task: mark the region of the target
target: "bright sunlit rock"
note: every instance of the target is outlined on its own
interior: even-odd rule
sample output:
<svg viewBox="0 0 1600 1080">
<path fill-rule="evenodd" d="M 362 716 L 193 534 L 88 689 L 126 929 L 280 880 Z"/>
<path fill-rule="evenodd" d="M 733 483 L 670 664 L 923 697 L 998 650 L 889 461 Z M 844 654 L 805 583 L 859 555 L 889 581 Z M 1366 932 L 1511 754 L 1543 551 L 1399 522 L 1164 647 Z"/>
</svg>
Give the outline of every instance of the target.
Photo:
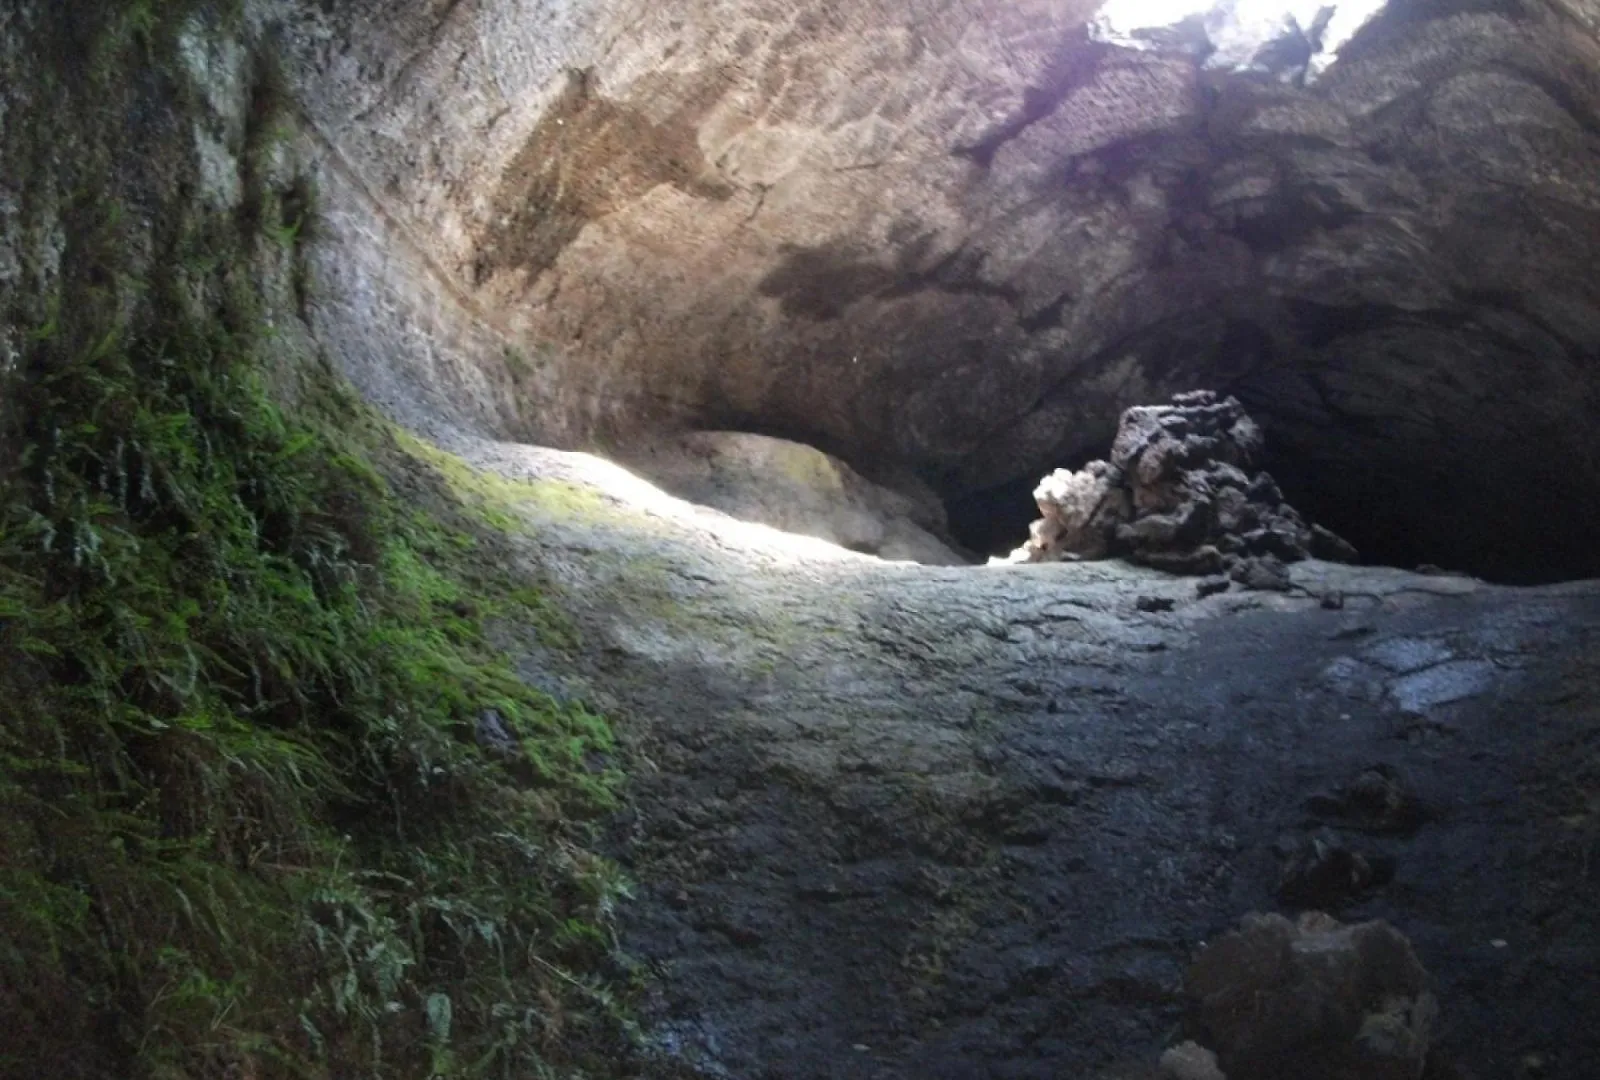
<svg viewBox="0 0 1600 1080">
<path fill-rule="evenodd" d="M 1347 0 L 1333 5 L 1317 0 L 1108 0 L 1100 9 L 1093 28 L 1096 39 L 1135 49 L 1182 49 L 1202 54 L 1208 69 L 1256 72 L 1295 82 L 1311 82 L 1333 62 L 1341 48 L 1384 7 L 1385 0 Z"/>
</svg>

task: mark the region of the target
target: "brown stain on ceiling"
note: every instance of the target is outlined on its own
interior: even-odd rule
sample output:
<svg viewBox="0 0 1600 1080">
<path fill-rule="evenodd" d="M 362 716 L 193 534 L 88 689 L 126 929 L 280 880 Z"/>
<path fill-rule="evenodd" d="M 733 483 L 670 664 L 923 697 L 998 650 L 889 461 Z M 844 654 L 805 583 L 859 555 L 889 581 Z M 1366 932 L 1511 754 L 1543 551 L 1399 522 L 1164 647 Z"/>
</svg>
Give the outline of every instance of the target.
<svg viewBox="0 0 1600 1080">
<path fill-rule="evenodd" d="M 720 202 L 732 198 L 737 189 L 718 177 L 698 145 L 698 124 L 723 91 L 714 80 L 676 96 L 681 103 L 665 121 L 655 122 L 641 111 L 599 94 L 590 70 L 570 71 L 566 85 L 505 171 L 492 203 L 491 223 L 473 266 L 474 284 L 482 284 L 499 270 L 524 270 L 531 281 L 554 264 L 587 224 L 610 214 L 664 183 L 693 196 Z"/>
</svg>

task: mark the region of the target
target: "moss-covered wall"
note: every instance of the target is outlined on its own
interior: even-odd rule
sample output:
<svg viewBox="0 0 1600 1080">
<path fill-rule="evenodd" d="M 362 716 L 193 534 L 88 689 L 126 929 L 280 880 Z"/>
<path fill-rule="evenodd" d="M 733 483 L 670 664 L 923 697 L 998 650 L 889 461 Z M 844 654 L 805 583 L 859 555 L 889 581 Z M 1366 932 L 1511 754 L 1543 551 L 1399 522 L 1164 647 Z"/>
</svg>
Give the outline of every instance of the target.
<svg viewBox="0 0 1600 1080">
<path fill-rule="evenodd" d="M 500 571 L 498 520 L 462 507 L 446 482 L 344 387 L 302 323 L 317 289 L 302 250 L 316 219 L 316 194 L 297 160 L 297 132 L 271 57 L 227 6 L 191 0 L 19 0 L 0 11 L 0 757 L 0 1077 L 608 1076 L 624 1069 L 608 915 L 622 885 L 588 847 L 586 824 L 614 798 L 604 719 L 524 685 L 484 635 L 486 621 L 550 625 L 544 602 Z"/>
</svg>

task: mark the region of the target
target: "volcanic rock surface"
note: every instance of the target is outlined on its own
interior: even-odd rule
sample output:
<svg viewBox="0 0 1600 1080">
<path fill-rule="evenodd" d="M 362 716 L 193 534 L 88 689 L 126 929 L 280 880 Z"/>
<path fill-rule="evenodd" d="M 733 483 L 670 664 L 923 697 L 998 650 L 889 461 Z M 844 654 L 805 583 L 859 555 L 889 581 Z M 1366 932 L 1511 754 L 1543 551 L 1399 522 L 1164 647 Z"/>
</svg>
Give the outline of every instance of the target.
<svg viewBox="0 0 1600 1080">
<path fill-rule="evenodd" d="M 1306 560 L 1285 566 L 1289 589 L 1196 596 L 1194 582 L 1115 560 L 960 568 L 884 562 L 653 495 L 618 467 L 580 455 L 467 439 L 458 444 L 472 462 L 527 483 L 520 571 L 575 617 L 584 647 L 571 659 L 522 644 L 525 675 L 544 681 L 575 658 L 582 672 L 564 687 L 619 717 L 631 783 L 611 840 L 636 889 L 622 911 L 621 946 L 652 980 L 640 1018 L 664 1077 L 925 1080 L 1165 1077 L 1155 1063 L 1194 1005 L 1184 979 L 1204 943 L 1222 941 L 1246 913 L 1324 911 L 1351 925 L 1383 920 L 1408 939 L 1440 1008 L 1427 1040 L 1433 1077 L 1513 1078 L 1532 1059 L 1551 1080 L 1590 1080 L 1600 1063 L 1600 1035 L 1589 1021 L 1600 992 L 1600 909 L 1588 884 L 1600 852 L 1600 589 L 1593 582 L 1513 590 L 1470 579 Z M 1267 1028 L 1234 1025 L 1227 964 L 1211 963 L 1211 1047 L 1243 1063 L 1293 1044 L 1307 1068 L 1339 1069 L 1356 1051 L 1347 1020 L 1415 1063 L 1421 1011 L 1384 1008 L 1387 996 L 1419 1002 L 1412 960 L 1365 984 L 1368 932 L 1274 936 L 1299 959 L 1257 966 L 1255 941 L 1233 973 L 1277 992 Z M 1294 1010 L 1336 1000 L 1333 1032 Z M 1385 937 L 1371 957 L 1407 957 Z"/>
<path fill-rule="evenodd" d="M 391 416 L 528 488 L 522 569 L 574 617 L 585 645 L 571 658 L 519 641 L 530 680 L 577 664 L 570 688 L 620 718 L 633 785 L 613 845 L 637 885 L 620 940 L 657 987 L 641 1019 L 668 1076 L 1052 1080 L 1157 1057 L 1184 1010 L 1183 973 L 1198 945 L 1250 912 L 1318 905 L 1349 921 L 1388 920 L 1412 941 L 1444 1009 L 1434 1049 L 1504 1077 L 1535 1055 L 1558 1080 L 1595 1075 L 1600 926 L 1593 895 L 1600 594 L 1585 584 L 1512 591 L 1470 579 L 1303 561 L 1284 567 L 1283 590 L 1196 595 L 1195 583 L 1115 562 L 973 568 L 890 564 L 681 504 L 606 463 L 529 445 L 641 447 L 691 431 L 746 431 L 808 443 L 880 485 L 911 473 L 948 500 L 1085 460 L 1110 442 L 1124 409 L 1200 385 L 1234 396 L 1261 422 L 1269 470 L 1290 502 L 1379 560 L 1423 561 L 1529 581 L 1600 568 L 1592 524 L 1600 512 L 1600 328 L 1600 14 L 1590 0 L 1396 0 L 1310 79 L 1211 66 L 1190 38 L 1123 48 L 1089 32 L 1095 6 L 1078 0 L 841 3 L 836 0 L 447 0 L 409 5 L 258 0 L 249 9 L 279 48 L 319 179 L 306 316 L 323 351 Z"/>
<path fill-rule="evenodd" d="M 252 104 L 240 54 L 192 34 L 182 60 L 210 79 L 216 123 L 191 132 L 223 206 L 247 167 L 317 174 L 315 213 L 302 238 L 304 339 L 399 421 L 497 474 L 517 570 L 574 623 L 566 646 L 503 627 L 527 681 L 588 700 L 616 719 L 631 785 L 609 841 L 635 885 L 618 940 L 654 990 L 639 1019 L 667 1077 L 1059 1080 L 1158 1055 L 1187 1010 L 1183 975 L 1201 945 L 1251 912 L 1318 907 L 1354 924 L 1381 918 L 1409 938 L 1443 1008 L 1428 1051 L 1497 1078 L 1537 1065 L 1552 1080 L 1600 1075 L 1600 908 L 1600 585 L 1578 582 L 1519 591 L 1470 578 L 1305 560 L 1285 567 L 1282 590 L 1198 594 L 1192 582 L 1119 561 L 973 568 L 892 563 L 687 505 L 604 460 L 548 448 L 736 427 L 804 438 L 876 481 L 910 469 L 947 497 L 1041 472 L 1105 446 L 1124 408 L 1200 384 L 1234 395 L 1259 418 L 1289 499 L 1380 558 L 1406 554 L 1528 578 L 1594 567 L 1600 344 L 1600 48 L 1593 0 L 1397 0 L 1313 79 L 1209 67 L 1191 39 L 1123 49 L 1088 33 L 1094 7 L 1076 0 L 651 0 L 251 0 L 245 7 L 302 121 L 264 163 L 242 161 L 232 128 Z M 17 281 L 18 252 L 47 267 L 65 232 L 56 208 L 0 186 L 0 285 Z M 507 749 L 495 714 L 483 712 L 473 733 L 491 753 Z M 10 65 L 36 61 L 8 35 Z"/>
</svg>

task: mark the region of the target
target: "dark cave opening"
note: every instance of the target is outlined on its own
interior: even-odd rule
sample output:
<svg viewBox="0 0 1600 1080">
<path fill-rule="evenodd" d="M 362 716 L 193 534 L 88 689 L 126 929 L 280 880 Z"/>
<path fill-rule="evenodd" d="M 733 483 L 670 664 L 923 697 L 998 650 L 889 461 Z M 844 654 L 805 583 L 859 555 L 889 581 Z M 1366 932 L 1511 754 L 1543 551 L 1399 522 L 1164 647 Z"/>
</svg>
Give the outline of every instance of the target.
<svg viewBox="0 0 1600 1080">
<path fill-rule="evenodd" d="M 1482 466 L 1470 472 L 1418 465 L 1406 473 L 1379 463 L 1326 462 L 1283 446 L 1274 448 L 1270 440 L 1261 466 L 1275 477 L 1287 501 L 1308 519 L 1334 530 L 1357 548 L 1365 564 L 1413 568 L 1429 566 L 1465 573 L 1502 586 L 1533 586 L 1600 577 L 1600 507 L 1555 476 L 1535 477 L 1504 466 L 1487 450 Z"/>
<path fill-rule="evenodd" d="M 1521 502 L 1511 505 L 1495 482 L 1485 476 L 1405 475 L 1375 463 L 1364 467 L 1349 460 L 1329 462 L 1272 441 L 1269 428 L 1268 449 L 1259 466 L 1275 478 L 1286 500 L 1308 520 L 1332 530 L 1358 548 L 1363 564 L 1462 572 L 1499 585 L 1530 586 L 1600 577 L 1600 506 L 1576 507 L 1563 501 L 1562 489 L 1554 484 L 1520 490 Z M 1032 492 L 1050 468 L 988 488 L 946 499 L 949 532 L 963 547 L 985 556 L 1006 556 L 1028 539 L 1030 523 L 1039 516 Z M 1065 462 L 1055 467 L 1082 468 L 1085 459 Z"/>
<path fill-rule="evenodd" d="M 1569 374 L 1591 358 L 1559 351 L 1540 322 L 1499 294 L 1474 293 L 1440 309 L 1418 312 L 1383 304 L 1337 305 L 1290 298 L 1276 339 L 1258 319 L 1179 319 L 1149 328 L 1121 344 L 1160 385 L 1211 390 L 1236 398 L 1264 432 L 1266 446 L 1252 466 L 1273 476 L 1286 500 L 1308 521 L 1329 529 L 1354 545 L 1364 563 L 1408 569 L 1434 567 L 1504 585 L 1527 586 L 1600 577 L 1600 458 L 1589 432 L 1595 398 Z M 1077 469 L 1110 451 L 1110 438 L 1093 452 L 1047 464 L 988 488 L 946 497 L 949 531 L 965 547 L 988 556 L 1005 556 L 1028 540 L 1030 523 L 1039 516 L 1032 492 L 1053 468 Z"/>
<path fill-rule="evenodd" d="M 1032 494 L 1039 477 L 1018 477 L 1001 485 L 952 498 L 945 501 L 950 533 L 963 547 L 986 556 L 1005 556 L 1027 540 L 1029 525 L 1039 515 Z"/>
</svg>

